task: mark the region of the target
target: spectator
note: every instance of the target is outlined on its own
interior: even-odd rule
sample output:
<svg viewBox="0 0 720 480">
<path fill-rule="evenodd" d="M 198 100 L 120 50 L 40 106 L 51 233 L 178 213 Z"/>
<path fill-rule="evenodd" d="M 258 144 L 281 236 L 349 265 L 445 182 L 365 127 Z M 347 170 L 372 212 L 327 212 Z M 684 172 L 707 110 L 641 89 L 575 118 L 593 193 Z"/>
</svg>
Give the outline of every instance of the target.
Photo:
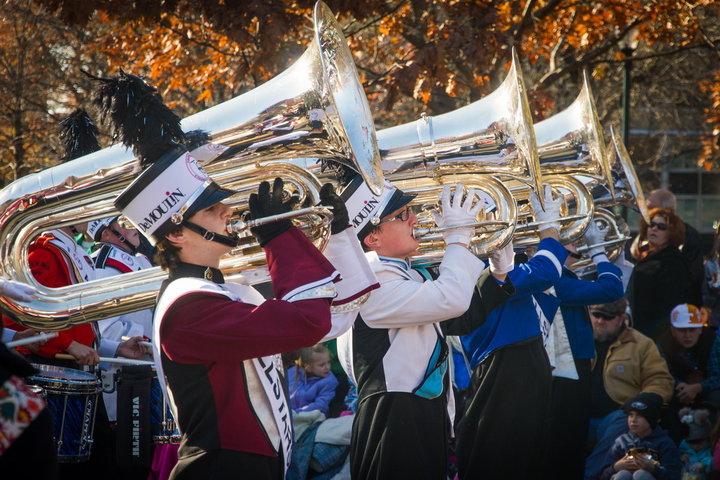
<svg viewBox="0 0 720 480">
<path fill-rule="evenodd" d="M 666 363 L 653 341 L 633 328 L 627 327 L 626 300 L 622 298 L 612 303 L 590 307 L 590 315 L 595 341 L 596 356 L 591 375 L 591 399 L 590 442 L 597 441 L 595 448 L 586 461 L 585 478 L 595 478 L 600 472 L 605 454 L 624 427 L 624 417 L 618 408 L 628 400 L 643 392 L 657 393 L 665 403 L 671 399 L 674 383 Z"/>
<path fill-rule="evenodd" d="M 288 370 L 288 383 L 291 406 L 295 412 L 318 410 L 328 417 L 330 403 L 335 395 L 338 381 L 331 370 L 329 349 L 322 345 L 302 349 L 299 364 Z"/>
<path fill-rule="evenodd" d="M 689 304 L 680 304 L 671 313 L 671 323 L 670 332 L 663 340 L 660 345 L 671 373 L 676 379 L 676 397 L 680 404 L 689 405 L 698 400 L 708 401 L 716 406 L 720 406 L 720 340 L 712 329 L 704 326 L 699 310 L 696 306 Z"/>
<path fill-rule="evenodd" d="M 689 432 L 686 438 L 681 442 L 679 447 L 683 469 L 683 474 L 687 473 L 689 478 L 696 480 L 705 480 L 712 467 L 712 455 L 710 445 L 710 439 L 712 427 L 710 420 L 710 412 L 704 408 L 693 410 L 687 407 L 679 411 L 679 419 L 684 423 L 688 425 Z"/>
<path fill-rule="evenodd" d="M 681 252 L 686 261 L 691 273 L 692 285 L 691 291 L 693 295 L 688 302 L 698 306 L 701 299 L 701 287 L 703 276 L 703 258 L 701 240 L 699 233 L 696 229 L 689 224 L 683 221 L 685 229 L 685 239 L 680 249 Z M 677 215 L 677 203 L 675 195 L 670 191 L 666 189 L 657 189 L 650 192 L 646 200 L 648 210 L 658 208 L 662 208 L 670 210 Z"/>
<path fill-rule="evenodd" d="M 684 226 L 681 220 L 669 209 L 653 209 L 648 213 L 652 221 L 648 224 L 641 218 L 640 237 L 647 240 L 647 244 L 641 246 L 638 252 L 638 262 L 632 272 L 628 287 L 627 296 L 630 303 L 635 328 L 642 333 L 656 340 L 669 328 L 667 320 L 672 309 L 682 303 L 692 303 L 690 271 L 684 258 L 679 250 L 684 240 Z"/>
<path fill-rule="evenodd" d="M 662 398 L 654 393 L 642 393 L 624 403 L 623 410 L 627 415 L 627 431 L 616 438 L 606 457 L 606 465 L 600 477 L 601 480 L 653 480 L 679 480 L 681 466 L 677 448 L 662 428 L 657 425 L 662 406 Z"/>
<path fill-rule="evenodd" d="M 720 342 L 712 328 L 704 327 L 699 308 L 691 304 L 680 304 L 671 313 L 671 324 L 670 329 L 659 342 L 660 349 L 668 364 L 669 369 L 675 380 L 675 393 L 670 403 L 670 407 L 663 418 L 663 424 L 675 441 L 679 442 L 686 433 L 686 429 L 678 418 L 678 411 L 683 407 L 705 401 L 720 407 Z"/>
<path fill-rule="evenodd" d="M 715 236 L 712 249 L 704 264 L 704 272 L 705 276 L 703 284 L 703 307 L 706 308 L 709 314 L 708 324 L 713 327 L 717 327 L 720 323 L 720 222 L 716 228 Z"/>
</svg>

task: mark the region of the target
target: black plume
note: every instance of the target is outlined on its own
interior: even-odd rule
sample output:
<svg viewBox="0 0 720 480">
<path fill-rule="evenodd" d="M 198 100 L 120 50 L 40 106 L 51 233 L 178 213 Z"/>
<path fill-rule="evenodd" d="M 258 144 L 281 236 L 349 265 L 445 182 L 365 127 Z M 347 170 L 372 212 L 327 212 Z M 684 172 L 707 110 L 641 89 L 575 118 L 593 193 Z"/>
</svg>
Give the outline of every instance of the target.
<svg viewBox="0 0 720 480">
<path fill-rule="evenodd" d="M 141 78 L 121 70 L 119 76 L 112 78 L 95 78 L 101 82 L 93 102 L 98 105 L 102 113 L 102 121 L 109 117 L 113 130 L 113 136 L 127 146 L 132 147 L 135 154 L 140 160 L 141 166 L 145 167 L 157 160 L 168 150 L 185 140 L 184 134 L 180 126 L 180 118 L 162 102 L 162 98 L 155 88 L 149 85 Z"/>
<path fill-rule="evenodd" d="M 61 159 L 62 162 L 66 162 L 94 152 L 100 149 L 97 139 L 98 129 L 95 124 L 84 109 L 78 108 L 67 117 L 60 122 L 60 138 L 64 145 L 64 155 Z"/>
<path fill-rule="evenodd" d="M 348 185 L 359 173 L 355 170 L 344 163 L 331 159 L 320 159 L 319 161 L 321 165 L 321 172 L 324 172 L 328 170 L 332 171 L 340 186 L 343 187 Z"/>
<path fill-rule="evenodd" d="M 193 130 L 185 133 L 185 147 L 191 152 L 195 149 L 200 147 L 210 142 L 211 138 L 209 132 L 203 130 L 197 129 L 199 130 Z"/>
</svg>

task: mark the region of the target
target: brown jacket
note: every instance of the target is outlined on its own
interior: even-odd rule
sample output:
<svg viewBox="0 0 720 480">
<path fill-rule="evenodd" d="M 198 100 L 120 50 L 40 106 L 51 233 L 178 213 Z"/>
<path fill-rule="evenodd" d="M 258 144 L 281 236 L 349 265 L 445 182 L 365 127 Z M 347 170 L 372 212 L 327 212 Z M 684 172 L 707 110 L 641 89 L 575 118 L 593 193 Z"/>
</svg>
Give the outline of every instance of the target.
<svg viewBox="0 0 720 480">
<path fill-rule="evenodd" d="M 666 361 L 661 355 L 653 340 L 634 329 L 628 327 L 622 331 L 615 342 L 610 345 L 605 361 L 603 376 L 604 386 L 609 397 L 621 405 L 641 392 L 653 392 L 659 394 L 665 403 L 669 402 L 673 392 L 674 380 L 669 371 Z"/>
</svg>

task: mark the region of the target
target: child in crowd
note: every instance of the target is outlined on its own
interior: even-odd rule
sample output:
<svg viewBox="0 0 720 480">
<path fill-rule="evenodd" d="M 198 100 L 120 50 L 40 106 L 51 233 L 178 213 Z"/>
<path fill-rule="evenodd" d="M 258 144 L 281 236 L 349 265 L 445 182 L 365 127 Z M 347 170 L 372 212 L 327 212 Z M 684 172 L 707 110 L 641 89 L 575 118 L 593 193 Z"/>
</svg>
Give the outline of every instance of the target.
<svg viewBox="0 0 720 480">
<path fill-rule="evenodd" d="M 686 438 L 681 442 L 679 447 L 683 469 L 683 479 L 701 480 L 705 480 L 712 467 L 712 454 L 710 446 L 711 425 L 710 418 L 710 412 L 703 408 L 694 410 L 686 407 L 679 411 L 679 415 L 681 422 L 687 424 L 689 432 Z"/>
<path fill-rule="evenodd" d="M 330 353 L 326 346 L 320 345 L 308 348 L 303 348 L 297 365 L 288 370 L 288 382 L 291 406 L 295 412 L 318 410 L 327 416 L 329 412 L 329 405 L 335 394 L 339 382 L 331 371 Z"/>
<path fill-rule="evenodd" d="M 643 392 L 626 402 L 622 409 L 627 415 L 628 431 L 616 438 L 613 446 L 606 456 L 606 465 L 600 476 L 600 480 L 653 480 L 680 480 L 681 466 L 678 449 L 664 430 L 657 425 L 662 409 L 662 399 L 657 393 Z"/>
</svg>

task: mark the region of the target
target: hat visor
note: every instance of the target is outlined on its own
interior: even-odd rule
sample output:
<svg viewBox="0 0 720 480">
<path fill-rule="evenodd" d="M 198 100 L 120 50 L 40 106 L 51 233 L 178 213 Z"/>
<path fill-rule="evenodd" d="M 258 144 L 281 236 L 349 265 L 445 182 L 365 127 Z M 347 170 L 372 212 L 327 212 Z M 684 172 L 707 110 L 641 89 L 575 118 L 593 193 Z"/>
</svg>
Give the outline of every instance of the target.
<svg viewBox="0 0 720 480">
<path fill-rule="evenodd" d="M 391 214 L 404 207 L 412 201 L 416 196 L 416 194 L 407 194 L 398 190 L 392 195 L 392 196 L 388 203 L 385 207 L 381 213 L 380 217 L 381 221 L 386 217 Z"/>
<path fill-rule="evenodd" d="M 209 207 L 228 198 L 236 193 L 235 191 L 223 188 L 213 181 L 192 204 L 183 215 L 186 220 L 190 218 L 195 214 L 201 210 Z"/>
</svg>

